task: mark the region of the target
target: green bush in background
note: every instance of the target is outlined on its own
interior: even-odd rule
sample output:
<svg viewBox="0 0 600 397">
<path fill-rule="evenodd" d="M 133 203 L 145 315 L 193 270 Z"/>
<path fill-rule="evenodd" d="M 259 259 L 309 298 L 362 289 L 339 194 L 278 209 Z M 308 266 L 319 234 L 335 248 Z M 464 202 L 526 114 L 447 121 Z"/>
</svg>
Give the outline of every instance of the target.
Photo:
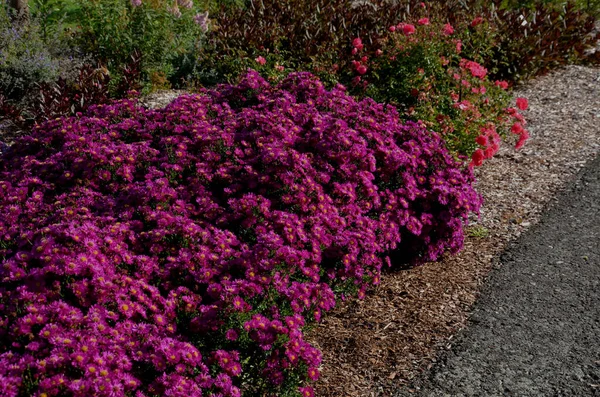
<svg viewBox="0 0 600 397">
<path fill-rule="evenodd" d="M 0 9 L 0 91 L 5 97 L 19 101 L 23 99 L 33 91 L 38 83 L 55 81 L 60 77 L 70 78 L 83 62 L 81 56 L 62 38 L 44 31 L 44 24 L 36 17 L 32 17 L 25 23 L 14 22 L 11 17 L 13 12 L 6 4 L 1 4 Z"/>
<path fill-rule="evenodd" d="M 141 65 L 142 79 L 150 83 L 150 88 L 167 88 L 172 83 L 180 83 L 169 80 L 175 73 L 182 59 L 193 56 L 199 50 L 206 27 L 197 22 L 196 16 L 205 10 L 190 0 L 170 2 L 154 0 L 133 1 L 119 0 L 88 0 L 80 3 L 80 8 L 77 12 L 79 20 L 74 32 L 75 40 L 85 53 L 89 54 L 107 67 L 111 73 L 114 80 L 118 81 L 119 68 L 128 63 L 132 55 L 137 52 L 141 55 Z"/>
</svg>

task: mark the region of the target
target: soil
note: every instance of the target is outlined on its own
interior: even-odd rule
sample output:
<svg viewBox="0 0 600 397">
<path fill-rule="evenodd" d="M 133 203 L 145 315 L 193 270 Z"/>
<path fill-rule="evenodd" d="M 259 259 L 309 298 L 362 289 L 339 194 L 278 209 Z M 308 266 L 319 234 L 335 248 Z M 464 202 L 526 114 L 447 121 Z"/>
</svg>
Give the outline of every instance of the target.
<svg viewBox="0 0 600 397">
<path fill-rule="evenodd" d="M 413 383 L 413 387 L 404 389 L 396 396 L 585 396 L 600 395 L 600 157 L 587 166 L 578 179 L 543 216 L 540 222 L 516 241 L 501 255 L 497 265 L 492 271 L 472 314 L 468 326 L 457 338 L 452 348 L 428 375 Z"/>
</svg>

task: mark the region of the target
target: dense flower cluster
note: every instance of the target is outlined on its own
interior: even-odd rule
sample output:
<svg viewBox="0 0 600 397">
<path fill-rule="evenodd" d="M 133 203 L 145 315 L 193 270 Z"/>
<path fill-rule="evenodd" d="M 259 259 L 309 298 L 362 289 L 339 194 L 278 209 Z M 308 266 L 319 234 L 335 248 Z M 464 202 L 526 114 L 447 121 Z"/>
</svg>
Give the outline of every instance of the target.
<svg viewBox="0 0 600 397">
<path fill-rule="evenodd" d="M 312 396 L 312 389 L 304 383 L 319 377 L 320 352 L 303 339 L 303 328 L 335 305 L 335 290 L 362 294 L 369 285 L 378 283 L 381 267 L 396 252 L 415 261 L 435 260 L 444 250 L 457 251 L 463 242 L 462 228 L 469 212 L 478 211 L 481 199 L 472 187 L 472 172 L 451 157 L 439 136 L 412 122 L 402 124 L 395 109 L 367 99 L 357 102 L 340 86 L 328 92 L 319 80 L 306 73 L 293 74 L 274 87 L 251 70 L 239 84 L 180 98 L 163 110 L 144 110 L 128 100 L 91 108 L 86 116 L 58 119 L 44 123 L 5 152 L 0 163 L 0 392 L 4 396 L 235 396 L 267 390 Z"/>
<path fill-rule="evenodd" d="M 517 109 L 509 107 L 510 97 L 506 91 L 508 83 L 504 81 L 493 81 L 489 79 L 488 69 L 469 57 L 463 50 L 463 38 L 468 40 L 474 29 L 483 22 L 478 18 L 466 28 L 454 27 L 447 23 L 443 25 L 428 18 L 420 18 L 415 26 L 404 22 L 390 27 L 388 37 L 366 49 L 359 37 L 354 40 L 351 54 L 356 58 L 352 62 L 352 86 L 356 94 L 369 96 L 379 101 L 397 105 L 406 118 L 423 121 L 427 127 L 442 134 L 449 149 L 453 152 L 471 158 L 471 165 L 480 166 L 485 159 L 490 159 L 499 149 L 502 138 L 510 136 L 509 130 L 519 136 L 516 148 L 522 147 L 529 136 L 524 128 L 525 122 Z M 516 106 L 523 111 L 526 99 L 521 98 Z M 355 43 L 361 43 L 360 49 Z"/>
</svg>

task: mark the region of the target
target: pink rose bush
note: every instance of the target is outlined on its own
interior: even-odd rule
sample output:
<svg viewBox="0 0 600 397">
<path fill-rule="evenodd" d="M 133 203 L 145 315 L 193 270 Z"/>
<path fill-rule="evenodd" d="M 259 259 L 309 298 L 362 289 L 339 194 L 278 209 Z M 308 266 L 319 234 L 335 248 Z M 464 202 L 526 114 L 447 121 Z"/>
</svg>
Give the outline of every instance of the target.
<svg viewBox="0 0 600 397">
<path fill-rule="evenodd" d="M 467 215 L 478 210 L 482 200 L 472 187 L 472 172 L 449 154 L 440 136 L 413 122 L 402 123 L 395 108 L 367 99 L 356 101 L 340 85 L 327 92 L 319 80 L 307 73 L 295 73 L 274 87 L 251 70 L 238 85 L 225 85 L 198 95 L 182 96 L 164 109 L 146 111 L 130 100 L 92 107 L 86 115 L 49 121 L 15 143 L 0 159 L 0 395 L 7 396 L 239 396 L 244 392 L 312 396 L 309 382 L 318 378 L 321 353 L 304 340 L 303 330 L 335 305 L 336 294 L 363 293 L 369 286 L 378 283 L 383 264 L 391 265 L 389 255 L 420 263 L 460 249 Z"/>
<path fill-rule="evenodd" d="M 510 107 L 510 96 L 506 91 L 508 83 L 504 81 L 489 81 L 489 70 L 463 52 L 463 37 L 466 41 L 471 54 L 475 53 L 472 37 L 486 27 L 482 18 L 477 18 L 469 25 L 456 28 L 449 24 L 437 23 L 423 16 L 415 25 L 404 22 L 394 26 L 384 38 L 370 48 L 362 48 L 351 54 L 356 58 L 351 61 L 352 90 L 354 94 L 372 97 L 378 101 L 397 105 L 403 116 L 409 119 L 423 122 L 428 128 L 441 134 L 451 152 L 461 156 L 472 165 L 478 166 L 496 154 L 503 138 L 510 139 L 510 131 L 518 135 L 515 145 L 517 149 L 524 145 L 529 136 L 525 128 L 518 129 L 510 127 L 517 121 L 522 128 L 526 123 L 518 110 L 526 110 L 528 101 L 524 98 L 517 99 L 517 109 Z"/>
</svg>

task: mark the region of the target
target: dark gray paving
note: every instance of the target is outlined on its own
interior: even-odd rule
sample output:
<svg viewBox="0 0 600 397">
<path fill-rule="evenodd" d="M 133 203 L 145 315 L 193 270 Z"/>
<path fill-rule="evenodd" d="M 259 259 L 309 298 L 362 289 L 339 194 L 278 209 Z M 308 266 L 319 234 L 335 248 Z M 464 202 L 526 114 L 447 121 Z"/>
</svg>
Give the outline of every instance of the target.
<svg viewBox="0 0 600 397">
<path fill-rule="evenodd" d="M 473 313 L 471 323 L 457 338 L 457 342 L 434 369 L 416 384 L 422 389 L 417 393 L 401 390 L 399 396 L 600 396 L 600 157 L 580 172 L 578 179 L 547 211 L 540 222 L 518 240 L 501 256 L 499 267 L 493 270 Z"/>
</svg>

